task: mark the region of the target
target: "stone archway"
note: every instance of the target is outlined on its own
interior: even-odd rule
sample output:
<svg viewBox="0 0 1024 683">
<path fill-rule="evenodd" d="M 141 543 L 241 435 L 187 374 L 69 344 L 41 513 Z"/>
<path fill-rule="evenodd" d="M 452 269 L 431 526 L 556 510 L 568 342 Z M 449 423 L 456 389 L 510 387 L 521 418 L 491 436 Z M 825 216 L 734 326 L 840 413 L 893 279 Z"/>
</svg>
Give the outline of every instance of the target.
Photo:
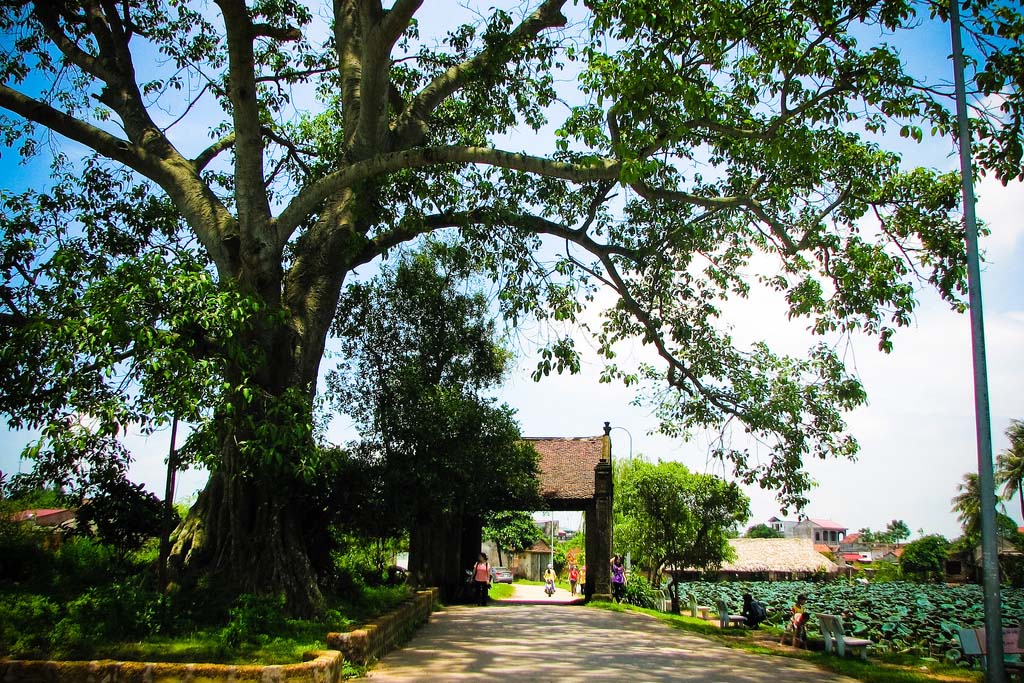
<svg viewBox="0 0 1024 683">
<path fill-rule="evenodd" d="M 606 421 L 603 435 L 588 437 L 530 437 L 524 438 L 539 454 L 541 495 L 552 511 L 583 511 L 586 516 L 586 551 L 587 563 L 586 582 L 583 588 L 585 598 L 611 599 L 610 561 L 612 544 L 612 504 L 613 496 L 611 458 L 610 425 Z"/>
<path fill-rule="evenodd" d="M 610 560 L 612 545 L 612 506 L 613 494 L 611 456 L 610 424 L 605 422 L 604 435 L 587 437 L 523 437 L 539 453 L 540 489 L 544 500 L 552 511 L 583 511 L 586 516 L 586 543 L 587 571 L 583 594 L 588 598 L 611 600 Z M 472 566 L 480 550 L 482 539 L 482 526 L 480 518 L 450 513 L 439 519 L 424 520 L 410 531 L 410 579 L 417 584 L 439 587 L 445 600 L 457 595 L 464 568 Z"/>
</svg>

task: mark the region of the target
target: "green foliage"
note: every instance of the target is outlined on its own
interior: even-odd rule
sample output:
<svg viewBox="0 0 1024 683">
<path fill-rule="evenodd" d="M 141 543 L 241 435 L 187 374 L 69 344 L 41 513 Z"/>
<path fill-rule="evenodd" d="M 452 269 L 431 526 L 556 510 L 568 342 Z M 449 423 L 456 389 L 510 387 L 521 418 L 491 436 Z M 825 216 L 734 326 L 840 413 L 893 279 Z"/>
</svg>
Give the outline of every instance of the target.
<svg viewBox="0 0 1024 683">
<path fill-rule="evenodd" d="M 162 501 L 153 494 L 146 491 L 141 484 L 135 484 L 122 478 L 100 483 L 97 493 L 78 509 L 76 516 L 80 529 L 89 530 L 94 527 L 100 540 L 123 553 L 141 548 L 147 539 L 159 536 L 166 529 L 172 529 L 180 520 L 175 513 L 169 514 Z"/>
<path fill-rule="evenodd" d="M 635 557 L 647 559 L 650 568 L 659 569 L 668 564 L 676 573 L 686 568 L 710 569 L 719 566 L 729 553 L 726 532 L 735 524 L 742 524 L 749 516 L 749 501 L 738 486 L 711 475 L 692 473 L 679 462 L 660 462 L 656 465 L 633 459 L 622 465 L 618 484 L 616 506 L 623 516 L 615 531 L 616 540 Z"/>
<path fill-rule="evenodd" d="M 625 588 L 624 597 L 624 602 L 640 607 L 648 609 L 654 609 L 657 604 L 655 593 L 653 588 L 649 581 L 644 576 L 634 573 L 630 575 Z"/>
<path fill-rule="evenodd" d="M 124 473 L 129 456 L 117 438 L 128 425 L 154 430 L 175 415 L 197 425 L 184 452 L 213 470 L 212 497 L 224 473 L 268 479 L 288 525 L 323 539 L 332 515 L 306 520 L 307 487 L 336 473 L 313 443 L 313 410 L 320 364 L 331 335 L 341 336 L 342 366 L 368 323 L 327 325 L 363 288 L 345 289 L 356 273 L 432 233 L 446 233 L 448 256 L 496 283 L 496 303 L 513 329 L 528 320 L 573 324 L 602 287 L 614 296 L 598 323 L 585 326 L 609 364 L 603 378 L 640 386 L 664 433 L 673 436 L 740 423 L 761 457 L 739 442 L 711 453 L 743 483 L 775 490 L 783 506 L 803 506 L 811 483 L 804 460 L 857 454 L 842 415 L 867 401 L 830 340 L 797 357 L 779 355 L 761 341 L 743 347 L 730 335 L 726 303 L 760 284 L 776 290 L 817 335 L 868 333 L 888 352 L 896 330 L 911 323 L 918 280 L 927 280 L 956 310 L 964 307 L 965 263 L 956 174 L 912 168 L 873 140 L 891 128 L 913 141 L 953 132 L 947 89 L 906 72 L 898 41 L 924 20 L 909 0 L 840 3 L 760 2 L 711 2 L 544 1 L 522 15 L 479 3 L 423 36 L 418 3 L 400 3 L 390 12 L 312 12 L 301 2 L 259 2 L 216 14 L 195 0 L 100 3 L 85 15 L 76 1 L 7 3 L 0 24 L 12 47 L 0 55 L 1 138 L 28 160 L 57 147 L 49 187 L 0 195 L 0 369 L 0 410 L 13 426 L 39 429 L 42 437 L 28 448 L 36 479 L 84 491 L 95 473 Z M 373 405 L 355 383 L 342 407 L 374 439 L 358 457 L 389 464 L 377 480 L 429 495 L 400 497 L 391 528 L 421 505 L 479 511 L 515 507 L 495 498 L 502 490 L 528 497 L 529 453 L 514 446 L 512 414 L 477 400 L 480 383 L 428 377 L 429 364 L 410 364 L 406 344 L 381 344 L 400 370 L 383 378 L 394 398 Z M 981 167 L 1007 180 L 1021 175 L 1020 10 L 1003 1 L 971 2 L 966 29 L 978 39 L 974 87 L 1001 104 L 973 117 Z M 246 575 L 253 556 L 230 548 L 279 541 L 236 528 L 208 539 L 217 547 L 189 558 L 215 558 L 227 574 Z M 579 340 L 555 331 L 540 342 L 537 376 L 580 369 Z M 658 367 L 617 368 L 614 349 L 624 340 L 641 340 L 659 353 Z M 493 380 L 502 362 L 493 344 L 453 364 Z M 265 581 L 268 592 L 315 583 L 300 558 Z M 389 317 L 411 332 L 423 314 L 445 310 L 458 299 L 439 299 L 433 308 L 394 308 Z M 458 335 L 420 328 L 426 358 Z M 555 143 L 535 155 L 522 135 L 551 126 Z M 472 447 L 493 454 L 484 469 L 454 448 L 487 431 Z M 231 499 L 231 520 L 257 504 L 248 493 Z M 59 150 L 61 136 L 75 142 L 75 163 Z M 174 137 L 170 121 L 201 134 Z M 454 500 L 471 482 L 476 500 Z M 203 513 L 221 514 L 217 499 Z"/>
<path fill-rule="evenodd" d="M 1004 500 L 1011 500 L 1015 495 L 1020 498 L 1021 510 L 1024 515 L 1024 421 L 1011 419 L 1011 423 L 1005 432 L 1010 444 L 1008 448 L 1003 450 L 997 455 L 995 476 L 998 484 L 1003 486 L 1002 496 Z"/>
<path fill-rule="evenodd" d="M 480 393 L 500 380 L 510 355 L 496 343 L 494 327 L 483 296 L 459 292 L 460 276 L 469 275 L 455 264 L 454 271 L 444 271 L 445 262 L 427 253 L 411 256 L 368 283 L 351 286 L 340 307 L 334 330 L 342 337 L 342 361 L 328 377 L 329 394 L 336 408 L 353 417 L 363 440 L 351 448 L 351 466 L 365 476 L 376 502 L 369 501 L 377 525 L 389 521 L 396 528 L 404 528 L 416 518 L 450 508 L 476 514 L 513 507 L 538 507 L 536 453 L 522 441 L 510 407 L 497 405 Z M 330 488 L 335 489 L 348 487 L 343 479 Z"/>
<path fill-rule="evenodd" d="M 949 556 L 950 542 L 941 535 L 929 535 L 910 543 L 906 546 L 900 559 L 900 567 L 903 574 L 909 579 L 927 582 L 939 582 L 944 580 L 945 574 L 945 564 Z"/>
<path fill-rule="evenodd" d="M 50 649 L 50 636 L 57 621 L 60 609 L 56 603 L 48 597 L 31 593 L 16 593 L 4 591 L 0 593 L 0 652 L 15 658 L 42 658 Z"/>
<path fill-rule="evenodd" d="M 783 538 L 783 534 L 763 523 L 760 523 L 749 528 L 743 536 L 747 538 Z"/>
<path fill-rule="evenodd" d="M 534 521 L 530 513 L 513 511 L 498 511 L 488 513 L 484 516 L 483 525 L 483 539 L 494 542 L 499 550 L 499 559 L 502 549 L 509 555 L 515 555 L 532 546 L 535 542 L 543 537 L 543 533 Z M 562 556 L 564 560 L 564 550 Z"/>
<path fill-rule="evenodd" d="M 238 597 L 229 611 L 229 623 L 220 631 L 219 637 L 227 648 L 238 648 L 244 645 L 262 644 L 273 634 L 282 630 L 286 623 L 284 615 L 285 599 L 283 595 L 273 596 L 245 594 Z"/>
<path fill-rule="evenodd" d="M 684 591 L 692 591 L 702 604 L 714 604 L 714 600 L 721 597 L 731 604 L 741 605 L 743 593 L 748 592 L 765 604 L 769 614 L 768 624 L 781 625 L 788 617 L 788 610 L 798 593 L 808 594 L 807 608 L 811 614 L 811 634 L 816 630 L 814 613 L 843 614 L 848 634 L 871 639 L 881 651 L 906 652 L 942 658 L 949 649 L 959 650 L 957 627 L 976 628 L 984 625 L 982 588 L 976 585 L 953 586 L 902 582 L 873 583 L 868 585 L 850 584 L 842 580 L 821 584 L 798 582 L 690 582 L 684 585 Z M 1006 589 L 1001 592 L 1003 627 L 1016 627 L 1024 604 L 1024 589 Z"/>
</svg>

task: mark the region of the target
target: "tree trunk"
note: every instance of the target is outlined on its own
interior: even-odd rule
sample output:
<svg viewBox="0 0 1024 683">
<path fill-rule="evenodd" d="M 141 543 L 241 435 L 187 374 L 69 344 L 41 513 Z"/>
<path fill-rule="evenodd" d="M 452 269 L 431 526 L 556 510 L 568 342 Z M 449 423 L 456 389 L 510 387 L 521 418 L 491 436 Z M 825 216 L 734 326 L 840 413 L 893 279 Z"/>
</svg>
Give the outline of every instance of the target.
<svg viewBox="0 0 1024 683">
<path fill-rule="evenodd" d="M 177 582 L 189 585 L 204 576 L 232 593 L 284 594 L 288 611 L 300 615 L 313 615 L 322 605 L 322 596 L 303 531 L 301 503 L 295 500 L 292 487 L 285 481 L 231 475 L 223 471 L 212 472 L 208 482 L 189 514 L 177 531 L 171 558 L 171 569 Z"/>
</svg>

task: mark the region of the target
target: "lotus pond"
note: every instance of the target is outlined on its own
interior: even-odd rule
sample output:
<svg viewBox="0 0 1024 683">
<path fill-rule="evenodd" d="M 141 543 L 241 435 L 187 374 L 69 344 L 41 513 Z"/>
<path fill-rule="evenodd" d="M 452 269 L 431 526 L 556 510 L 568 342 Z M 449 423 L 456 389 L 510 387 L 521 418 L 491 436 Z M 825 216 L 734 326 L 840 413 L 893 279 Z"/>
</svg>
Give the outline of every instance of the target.
<svg viewBox="0 0 1024 683">
<path fill-rule="evenodd" d="M 954 662 L 962 657 L 956 631 L 961 627 L 978 628 L 984 625 L 982 587 L 975 585 L 955 586 L 892 582 L 865 585 L 837 581 L 826 583 L 792 582 L 689 582 L 681 584 L 681 600 L 690 591 L 700 604 L 714 605 L 716 599 L 723 599 L 738 612 L 742 604 L 742 595 L 748 592 L 766 605 L 769 615 L 768 623 L 781 626 L 788 617 L 789 609 L 800 592 L 808 595 L 807 606 L 810 612 L 844 615 L 847 634 L 871 639 L 882 650 L 940 657 Z M 1024 617 L 1024 589 L 1004 588 L 1001 592 L 1003 627 L 1016 627 Z"/>
</svg>

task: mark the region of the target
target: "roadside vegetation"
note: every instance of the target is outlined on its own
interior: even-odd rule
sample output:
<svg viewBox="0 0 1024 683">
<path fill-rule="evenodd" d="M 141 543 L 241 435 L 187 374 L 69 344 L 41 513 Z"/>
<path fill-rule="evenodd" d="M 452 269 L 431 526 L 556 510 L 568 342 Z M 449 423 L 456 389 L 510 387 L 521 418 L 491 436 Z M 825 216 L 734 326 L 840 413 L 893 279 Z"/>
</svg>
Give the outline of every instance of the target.
<svg viewBox="0 0 1024 683">
<path fill-rule="evenodd" d="M 869 683 L 934 683 L 939 680 L 954 683 L 975 683 L 982 680 L 981 672 L 934 659 L 908 654 L 872 652 L 867 663 L 857 658 L 843 658 L 823 652 L 821 641 L 811 637 L 809 650 L 778 645 L 783 629 L 767 625 L 755 630 L 742 628 L 720 629 L 715 622 L 682 615 L 674 615 L 632 605 L 603 602 L 594 602 L 591 607 L 616 611 L 637 611 L 652 615 L 676 629 L 696 634 L 732 648 L 740 649 L 751 653 L 800 659 L 838 674 Z"/>
<path fill-rule="evenodd" d="M 410 595 L 406 585 L 388 585 L 389 576 L 363 561 L 364 570 L 354 570 L 361 548 L 335 557 L 333 591 L 322 613 L 308 620 L 290 617 L 284 596 L 244 594 L 231 598 L 212 583 L 187 592 L 173 589 L 165 593 L 157 590 L 156 566 L 158 539 L 150 539 L 139 549 L 126 552 L 97 538 L 71 535 L 60 540 L 50 532 L 12 521 L 13 502 L 8 500 L 0 506 L 0 647 L 0 656 L 24 659 L 110 659 L 143 661 L 282 664 L 301 661 L 305 651 L 325 648 L 328 631 L 345 631 L 390 609 Z"/>
</svg>

